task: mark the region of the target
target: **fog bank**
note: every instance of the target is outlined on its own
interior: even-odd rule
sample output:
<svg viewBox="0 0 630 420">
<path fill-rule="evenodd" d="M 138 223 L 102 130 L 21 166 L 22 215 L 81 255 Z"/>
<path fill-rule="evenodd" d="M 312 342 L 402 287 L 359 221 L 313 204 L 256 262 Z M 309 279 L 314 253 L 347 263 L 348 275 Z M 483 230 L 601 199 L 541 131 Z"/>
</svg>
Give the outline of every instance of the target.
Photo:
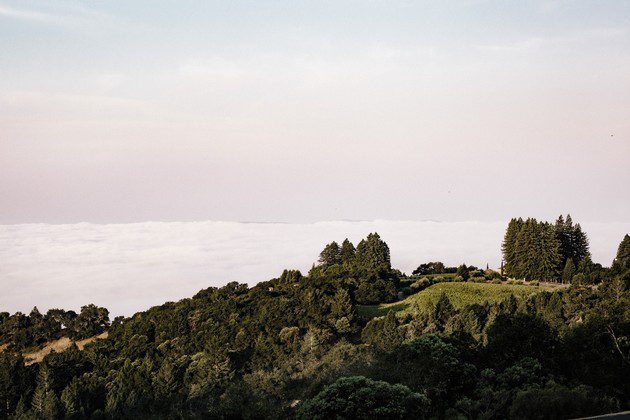
<svg viewBox="0 0 630 420">
<path fill-rule="evenodd" d="M 384 221 L 379 220 L 355 222 L 339 221 L 306 224 L 211 222 L 151 222 L 127 224 L 79 224 L 57 225 L 40 224 L 0 225 L 0 276 L 3 291 L 0 295 L 0 311 L 29 311 L 36 304 L 41 311 L 56 307 L 78 310 L 82 304 L 93 303 L 107 307 L 113 315 L 129 315 L 154 305 L 191 296 L 202 288 L 224 285 L 232 280 L 252 284 L 278 276 L 284 268 L 297 268 L 306 274 L 325 244 L 333 240 L 341 241 L 346 237 L 355 243 L 371 232 L 378 232 L 391 248 L 392 266 L 409 273 L 422 262 L 440 260 L 448 265 L 467 264 L 496 267 L 501 263 L 500 245 L 507 222 Z M 589 237 L 594 261 L 609 265 L 624 234 L 630 232 L 630 223 L 581 223 Z"/>
</svg>

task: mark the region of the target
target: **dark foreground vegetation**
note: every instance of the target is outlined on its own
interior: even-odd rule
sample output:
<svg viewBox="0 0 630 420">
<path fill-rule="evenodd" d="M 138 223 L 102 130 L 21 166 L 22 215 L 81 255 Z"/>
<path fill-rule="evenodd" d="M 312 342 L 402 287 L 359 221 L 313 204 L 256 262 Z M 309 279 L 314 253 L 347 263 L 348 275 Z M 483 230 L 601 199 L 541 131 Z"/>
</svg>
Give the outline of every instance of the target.
<svg viewBox="0 0 630 420">
<path fill-rule="evenodd" d="M 499 273 L 465 266 L 447 268 L 441 263 L 422 264 L 411 279 L 391 267 L 388 247 L 377 234 L 371 234 L 355 247 L 347 240 L 327 245 L 306 277 L 296 270 L 285 270 L 280 277 L 251 287 L 236 283 L 200 291 L 194 297 L 109 322 L 105 309 L 87 305 L 79 314 L 53 310 L 43 315 L 35 310 L 29 315 L 0 315 L 0 338 L 5 348 L 0 355 L 0 418 L 24 419 L 91 418 L 382 418 L 468 418 L 479 419 L 571 418 L 629 409 L 630 389 L 630 237 L 626 235 L 610 268 L 591 263 L 585 234 L 563 220 L 561 226 L 584 241 L 580 249 L 563 246 L 558 226 L 517 219 L 510 223 L 504 246 L 507 273 L 510 277 L 571 283 L 569 287 L 514 294 L 499 301 L 454 305 L 445 294 L 396 314 L 392 311 L 372 319 L 358 315 L 356 306 L 392 302 L 442 281 L 486 283 L 494 287 L 508 280 Z M 62 353 L 49 354 L 41 363 L 25 366 L 22 351 L 63 335 L 79 338 L 100 333 L 106 327 L 109 338 L 95 341 L 80 352 L 75 346 Z M 570 260 L 573 272 L 562 275 Z"/>
</svg>

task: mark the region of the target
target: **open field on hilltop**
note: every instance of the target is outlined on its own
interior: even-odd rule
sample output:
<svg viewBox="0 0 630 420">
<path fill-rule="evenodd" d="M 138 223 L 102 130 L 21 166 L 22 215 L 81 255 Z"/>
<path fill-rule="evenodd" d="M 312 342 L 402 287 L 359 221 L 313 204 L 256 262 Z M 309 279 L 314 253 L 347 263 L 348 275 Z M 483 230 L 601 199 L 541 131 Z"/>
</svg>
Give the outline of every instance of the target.
<svg viewBox="0 0 630 420">
<path fill-rule="evenodd" d="M 459 309 L 472 304 L 481 304 L 487 301 L 492 303 L 502 301 L 513 295 L 520 297 L 524 297 L 547 290 L 563 289 L 566 285 L 546 283 L 536 286 L 531 285 L 482 283 L 462 282 L 443 282 L 435 284 L 416 294 L 410 296 L 399 302 L 376 305 L 357 305 L 358 314 L 366 319 L 384 315 L 390 310 L 403 313 L 410 311 L 416 306 L 423 310 L 429 308 L 431 303 L 435 303 L 442 293 L 446 294 L 455 308 Z"/>
</svg>

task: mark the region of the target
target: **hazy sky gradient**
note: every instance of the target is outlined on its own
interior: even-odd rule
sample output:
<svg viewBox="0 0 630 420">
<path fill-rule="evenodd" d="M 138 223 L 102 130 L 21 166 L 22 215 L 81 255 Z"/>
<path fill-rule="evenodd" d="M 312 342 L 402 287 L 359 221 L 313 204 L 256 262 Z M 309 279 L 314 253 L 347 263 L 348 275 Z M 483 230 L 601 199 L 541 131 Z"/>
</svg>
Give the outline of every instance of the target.
<svg viewBox="0 0 630 420">
<path fill-rule="evenodd" d="M 502 220 L 519 215 L 550 219 L 569 211 L 579 221 L 630 222 L 630 1 L 383 1 L 131 1 L 0 0 L 0 223 L 125 222 L 151 220 L 245 220 L 302 222 L 337 219 L 375 219 Z"/>
</svg>

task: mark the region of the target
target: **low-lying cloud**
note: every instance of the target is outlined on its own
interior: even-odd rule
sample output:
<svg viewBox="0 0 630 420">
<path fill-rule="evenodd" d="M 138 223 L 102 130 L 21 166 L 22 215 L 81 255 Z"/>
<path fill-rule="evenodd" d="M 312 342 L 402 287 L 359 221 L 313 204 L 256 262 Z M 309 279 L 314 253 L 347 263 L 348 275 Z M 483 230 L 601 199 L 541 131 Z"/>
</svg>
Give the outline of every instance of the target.
<svg viewBox="0 0 630 420">
<path fill-rule="evenodd" d="M 409 273 L 422 262 L 439 260 L 451 265 L 463 263 L 495 267 L 500 264 L 500 247 L 506 222 L 367 221 L 363 222 L 336 221 L 306 224 L 207 222 L 151 222 L 127 224 L 78 224 L 56 225 L 40 224 L 0 225 L 0 276 L 3 291 L 0 295 L 0 311 L 29 311 L 35 304 L 41 311 L 56 307 L 78 310 L 82 304 L 93 303 L 109 308 L 113 315 L 129 315 L 154 305 L 191 296 L 199 290 L 211 286 L 220 286 L 232 281 L 254 284 L 278 276 L 284 268 L 295 268 L 307 272 L 325 244 L 333 240 L 341 241 L 346 237 L 355 243 L 374 230 L 390 245 L 393 266 Z M 609 265 L 624 234 L 630 231 L 630 223 L 582 223 L 589 236 L 594 261 Z"/>
</svg>

